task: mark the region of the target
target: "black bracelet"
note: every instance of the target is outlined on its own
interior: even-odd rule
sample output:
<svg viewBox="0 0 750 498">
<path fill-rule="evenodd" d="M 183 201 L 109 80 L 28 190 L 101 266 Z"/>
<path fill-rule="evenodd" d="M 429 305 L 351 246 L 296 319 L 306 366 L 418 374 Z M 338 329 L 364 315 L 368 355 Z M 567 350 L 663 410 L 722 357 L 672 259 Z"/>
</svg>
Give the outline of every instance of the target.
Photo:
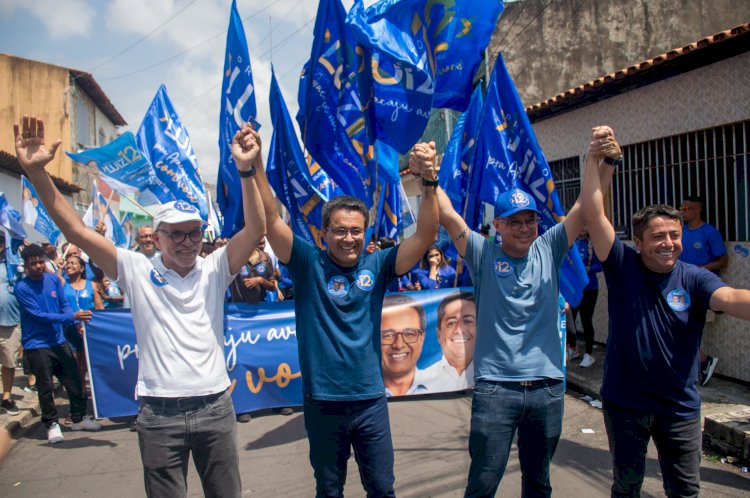
<svg viewBox="0 0 750 498">
<path fill-rule="evenodd" d="M 423 178 L 421 183 L 424 186 L 432 187 L 437 188 L 439 184 L 439 183 L 438 179 L 432 180 L 428 180 Z"/>
<path fill-rule="evenodd" d="M 610 158 L 609 156 L 605 156 L 604 159 L 604 163 L 610 166 L 617 167 L 622 167 L 623 165 L 623 157 L 622 155 L 618 158 Z"/>
<path fill-rule="evenodd" d="M 254 176 L 256 172 L 256 169 L 254 165 L 250 170 L 246 171 L 242 171 L 238 169 L 238 174 L 240 178 L 249 178 Z"/>
</svg>

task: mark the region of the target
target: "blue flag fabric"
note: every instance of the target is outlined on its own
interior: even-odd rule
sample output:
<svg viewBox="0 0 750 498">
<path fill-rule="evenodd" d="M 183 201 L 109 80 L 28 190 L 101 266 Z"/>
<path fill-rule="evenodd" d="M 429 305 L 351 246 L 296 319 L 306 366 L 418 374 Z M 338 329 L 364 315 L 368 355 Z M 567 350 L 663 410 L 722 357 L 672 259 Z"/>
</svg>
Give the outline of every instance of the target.
<svg viewBox="0 0 750 498">
<path fill-rule="evenodd" d="M 380 237 L 388 237 L 398 241 L 398 236 L 401 226 L 401 198 L 399 189 L 401 185 L 388 182 L 382 182 L 377 220 L 377 235 Z"/>
<path fill-rule="evenodd" d="M 21 215 L 6 199 L 4 192 L 0 192 L 0 224 L 7 232 L 11 238 L 21 240 L 25 239 L 27 236 L 26 232 L 21 222 Z M 10 243 L 7 243 L 7 247 L 10 247 Z"/>
<path fill-rule="evenodd" d="M 291 226 L 294 233 L 302 237 L 309 243 L 323 248 L 323 242 L 321 238 L 322 216 L 322 208 L 325 201 L 318 190 L 316 190 L 301 149 L 287 108 L 274 74 L 272 70 L 272 76 L 269 102 L 274 131 L 272 137 L 266 170 L 268 179 L 278 198 L 289 212 L 292 221 Z M 326 181 L 323 176 L 318 176 L 317 184 Z M 315 173 L 324 174 L 323 169 L 318 169 Z"/>
<path fill-rule="evenodd" d="M 345 24 L 345 12 L 340 0 L 320 0 L 313 34 L 314 38 L 310 58 L 306 64 L 300 81 L 298 93 L 299 112 L 297 118 L 304 144 L 313 157 L 344 193 L 361 199 L 370 207 L 372 203 L 373 185 L 369 163 L 372 154 L 366 132 L 357 82 L 357 58 L 355 52 L 355 41 Z"/>
<path fill-rule="evenodd" d="M 21 182 L 23 200 L 22 213 L 22 221 L 32 227 L 49 241 L 50 244 L 56 245 L 61 232 L 49 215 L 40 200 L 33 185 L 22 175 Z"/>
<path fill-rule="evenodd" d="M 231 153 L 231 143 L 236 132 L 251 118 L 255 118 L 257 114 L 251 63 L 243 25 L 234 0 L 232 1 L 227 37 L 220 107 L 219 138 L 218 144 L 220 153 L 219 176 L 217 183 L 226 188 L 217 188 L 217 198 L 224 220 L 221 237 L 229 238 L 244 226 L 244 218 L 240 180 Z"/>
<path fill-rule="evenodd" d="M 203 183 L 194 150 L 186 129 L 182 124 L 168 96 L 165 85 L 161 85 L 152 102 L 136 135 L 137 147 L 154 167 L 155 175 L 168 190 L 173 200 L 183 200 L 197 208 L 205 220 L 208 214 L 206 197 Z"/>
<path fill-rule="evenodd" d="M 107 200 L 99 191 L 98 196 L 99 212 L 103 212 L 106 206 L 106 211 L 104 214 L 104 222 L 107 227 L 107 237 L 112 241 L 115 246 L 126 248 L 129 241 L 121 224 L 116 216 L 110 207 L 107 207 Z"/>
<path fill-rule="evenodd" d="M 128 249 L 132 246 L 133 238 L 133 234 L 131 217 L 131 213 L 127 212 L 120 221 L 120 225 L 122 228 L 125 239 L 124 243 L 121 247 Z"/>
<path fill-rule="evenodd" d="M 366 7 L 362 0 L 357 0 L 350 11 L 347 20 L 359 43 L 371 50 L 372 95 L 375 135 L 404 153 L 418 140 L 424 130 L 432 108 L 447 107 L 463 111 L 469 104 L 473 79 L 503 7 L 502 0 L 443 1 L 427 0 L 381 0 Z M 365 82 L 361 93 L 368 95 Z M 370 67 L 365 59 L 365 67 Z"/>
<path fill-rule="evenodd" d="M 477 143 L 474 167 L 481 171 L 478 190 L 480 199 L 493 205 L 500 194 L 517 187 L 533 195 L 541 213 L 540 230 L 544 232 L 564 219 L 565 214 L 559 199 L 547 160 L 538 144 L 529 120 L 511 77 L 506 68 L 502 55 L 498 54 L 489 87 Z M 561 269 L 561 293 L 573 307 L 580 303 L 583 289 L 588 281 L 585 270 L 577 250 L 574 246 L 568 253 Z"/>
<path fill-rule="evenodd" d="M 138 150 L 133 133 L 128 131 L 108 144 L 79 153 L 66 153 L 70 158 L 79 163 L 91 174 L 99 177 L 120 195 L 136 200 L 139 204 L 146 206 L 170 201 L 174 198 L 162 182 L 158 180 L 152 166 L 143 154 Z"/>
</svg>

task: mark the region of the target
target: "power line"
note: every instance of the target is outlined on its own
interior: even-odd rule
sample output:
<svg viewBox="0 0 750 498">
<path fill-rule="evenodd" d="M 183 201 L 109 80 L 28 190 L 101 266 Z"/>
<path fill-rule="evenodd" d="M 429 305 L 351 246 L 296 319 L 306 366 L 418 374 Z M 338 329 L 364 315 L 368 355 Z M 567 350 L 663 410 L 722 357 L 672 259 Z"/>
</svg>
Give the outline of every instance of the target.
<svg viewBox="0 0 750 498">
<path fill-rule="evenodd" d="M 145 35 L 133 43 L 111 57 L 89 69 L 89 73 L 93 73 L 94 70 L 110 62 L 144 41 L 157 31 L 159 30 L 195 3 L 198 0 L 193 0 L 165 21 Z"/>
<path fill-rule="evenodd" d="M 526 29 L 538 19 L 539 19 L 546 9 L 552 4 L 554 0 L 550 0 L 533 19 L 522 28 L 520 32 L 516 34 L 516 35 L 506 46 L 506 48 L 512 46 L 513 42 L 514 42 L 523 34 Z"/>
<path fill-rule="evenodd" d="M 228 30 L 225 30 L 177 54 L 147 66 L 131 72 L 108 78 L 101 78 L 100 81 L 108 81 L 120 79 L 138 74 L 173 60 L 204 45 L 217 38 L 226 34 Z M 247 21 L 273 6 L 282 0 L 275 0 L 275 1 L 259 10 L 253 14 L 242 19 L 243 21 Z"/>
</svg>

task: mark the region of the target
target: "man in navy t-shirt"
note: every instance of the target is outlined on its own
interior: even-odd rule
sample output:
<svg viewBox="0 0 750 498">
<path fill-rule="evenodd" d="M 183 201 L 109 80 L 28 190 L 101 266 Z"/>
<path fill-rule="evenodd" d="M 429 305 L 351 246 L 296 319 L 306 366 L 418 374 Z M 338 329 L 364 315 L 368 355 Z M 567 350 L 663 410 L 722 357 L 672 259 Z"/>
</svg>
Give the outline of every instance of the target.
<svg viewBox="0 0 750 498">
<path fill-rule="evenodd" d="M 684 196 L 681 208 L 684 223 L 682 239 L 683 243 L 683 251 L 679 258 L 682 261 L 702 267 L 713 272 L 718 275 L 721 270 L 725 269 L 728 263 L 727 251 L 721 234 L 714 226 L 704 222 L 702 218 L 704 203 L 701 197 L 694 195 Z M 700 385 L 707 385 L 711 378 L 718 362 L 718 358 L 708 355 L 701 349 L 700 354 L 701 365 L 700 374 Z"/>
<path fill-rule="evenodd" d="M 656 205 L 643 208 L 633 216 L 633 238 L 637 251 L 624 245 L 617 237 L 605 213 L 603 198 L 610 184 L 615 167 L 622 164 L 620 148 L 611 132 L 606 138 L 593 137 L 588 153 L 599 160 L 588 163 L 581 198 L 582 210 L 596 254 L 602 264 L 609 291 L 609 334 L 601 393 L 614 473 L 612 496 L 638 496 L 643 481 L 648 441 L 653 438 L 658 451 L 666 496 L 698 496 L 701 453 L 700 400 L 696 387 L 701 337 L 707 309 L 719 311 L 750 321 L 750 290 L 730 288 L 710 271 L 678 261 L 682 248 L 682 218 L 680 212 L 670 206 Z"/>
<path fill-rule="evenodd" d="M 303 388 L 305 424 L 310 446 L 310 459 L 315 475 L 318 496 L 342 496 L 346 478 L 347 462 L 353 446 L 362 482 L 368 496 L 394 496 L 393 451 L 384 383 L 381 371 L 380 325 L 384 294 L 393 280 L 411 269 L 436 237 L 438 216 L 435 190 L 437 170 L 435 146 L 431 143 L 413 147 L 412 156 L 422 166 L 422 202 L 415 234 L 397 246 L 363 255 L 365 231 L 368 225 L 368 209 L 361 200 L 348 196 L 335 197 L 324 205 L 322 215 L 322 238 L 328 249 L 321 250 L 294 234 L 279 216 L 273 194 L 264 171 L 259 167 L 257 179 L 267 221 L 267 237 L 280 262 L 287 265 L 294 282 L 296 331 Z"/>
</svg>

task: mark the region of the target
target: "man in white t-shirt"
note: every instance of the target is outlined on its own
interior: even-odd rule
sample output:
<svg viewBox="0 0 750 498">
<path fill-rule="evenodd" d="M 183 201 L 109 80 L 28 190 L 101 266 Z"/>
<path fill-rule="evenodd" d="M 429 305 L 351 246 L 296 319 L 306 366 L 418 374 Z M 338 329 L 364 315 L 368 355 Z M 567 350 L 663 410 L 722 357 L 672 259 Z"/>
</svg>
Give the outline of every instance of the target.
<svg viewBox="0 0 750 498">
<path fill-rule="evenodd" d="M 24 116 L 21 124 L 13 126 L 17 156 L 47 210 L 66 238 L 86 252 L 97 265 L 130 296 L 139 352 L 139 371 L 136 392 L 141 404 L 137 426 L 147 496 L 185 496 L 188 458 L 192 453 L 206 496 L 241 496 L 234 410 L 227 389 L 230 384 L 224 363 L 223 346 L 223 297 L 227 287 L 265 233 L 265 217 L 254 177 L 256 161 L 260 160 L 260 138 L 254 130 L 236 134 L 232 147 L 232 155 L 237 165 L 242 188 L 245 227 L 230 240 L 228 245 L 205 258 L 198 258 L 205 222 L 194 207 L 182 200 L 162 204 L 154 213 L 154 240 L 162 255 L 149 260 L 145 255 L 117 248 L 109 241 L 87 227 L 55 187 L 44 168 L 53 158 L 60 143 L 59 139 L 48 150 L 44 144 L 44 124 L 34 117 Z"/>
</svg>

